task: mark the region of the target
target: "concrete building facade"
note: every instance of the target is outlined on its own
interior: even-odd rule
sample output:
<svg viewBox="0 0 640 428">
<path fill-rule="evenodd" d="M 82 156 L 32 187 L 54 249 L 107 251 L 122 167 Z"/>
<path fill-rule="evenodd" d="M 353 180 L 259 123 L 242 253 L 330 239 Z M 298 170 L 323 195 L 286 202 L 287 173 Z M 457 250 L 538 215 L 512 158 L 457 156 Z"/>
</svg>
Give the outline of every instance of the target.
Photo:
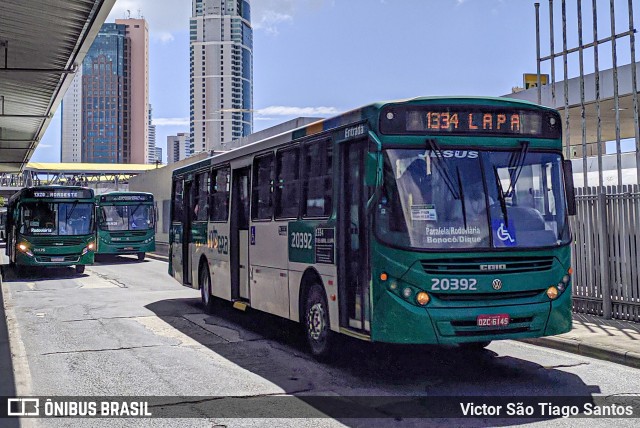
<svg viewBox="0 0 640 428">
<path fill-rule="evenodd" d="M 225 150 L 225 143 L 251 134 L 253 125 L 253 32 L 251 24 L 249 0 L 192 0 L 192 17 L 190 21 L 190 127 L 193 153 L 214 150 Z"/>
<path fill-rule="evenodd" d="M 191 149 L 192 144 L 191 141 L 191 137 L 189 133 L 179 133 L 175 136 L 167 136 L 167 163 L 170 164 L 175 163 L 184 159 L 192 155 L 193 153 Z"/>
</svg>

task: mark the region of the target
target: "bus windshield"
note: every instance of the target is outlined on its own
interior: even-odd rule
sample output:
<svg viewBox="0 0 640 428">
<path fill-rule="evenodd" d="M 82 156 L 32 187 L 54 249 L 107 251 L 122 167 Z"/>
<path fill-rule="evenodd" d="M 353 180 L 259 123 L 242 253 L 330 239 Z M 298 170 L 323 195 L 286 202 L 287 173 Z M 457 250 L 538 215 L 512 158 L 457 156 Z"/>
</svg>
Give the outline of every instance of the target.
<svg viewBox="0 0 640 428">
<path fill-rule="evenodd" d="M 69 202 L 61 203 L 43 202 L 39 201 L 37 202 L 26 202 L 21 205 L 21 223 L 20 232 L 26 235 L 69 236 L 90 234 L 93 228 L 93 203 Z"/>
<path fill-rule="evenodd" d="M 393 246 L 405 248 L 434 250 L 498 248 L 512 247 L 521 248 L 537 248 L 563 245 L 570 242 L 565 205 L 561 155 L 554 152 L 527 152 L 526 146 L 521 150 L 511 151 L 390 149 L 384 150 L 384 183 L 375 214 L 375 226 L 378 239 Z"/>
<path fill-rule="evenodd" d="M 144 230 L 152 229 L 154 227 L 153 220 L 153 210 L 151 205 L 139 203 L 135 205 L 104 205 L 99 207 L 99 217 L 98 219 L 100 228 L 104 230 L 111 231 Z"/>
</svg>

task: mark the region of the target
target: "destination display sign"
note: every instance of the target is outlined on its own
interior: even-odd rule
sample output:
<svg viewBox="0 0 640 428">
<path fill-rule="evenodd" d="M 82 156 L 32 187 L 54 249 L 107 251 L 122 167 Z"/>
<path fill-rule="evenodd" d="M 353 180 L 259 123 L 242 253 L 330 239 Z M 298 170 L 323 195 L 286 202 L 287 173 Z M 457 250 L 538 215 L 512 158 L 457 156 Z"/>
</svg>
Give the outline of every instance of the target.
<svg viewBox="0 0 640 428">
<path fill-rule="evenodd" d="M 75 189 L 69 188 L 51 189 L 36 188 L 27 190 L 25 197 L 40 198 L 65 199 L 89 199 L 93 198 L 93 191 L 90 189 Z"/>
<path fill-rule="evenodd" d="M 152 195 L 131 194 L 133 195 L 100 195 L 100 202 L 141 202 L 150 201 L 154 200 Z"/>
<path fill-rule="evenodd" d="M 465 134 L 495 136 L 522 136 L 544 138 L 561 138 L 561 123 L 557 113 L 545 111 L 460 105 L 435 106 L 412 106 L 390 107 L 383 111 L 380 120 L 381 131 L 386 134 Z"/>
</svg>

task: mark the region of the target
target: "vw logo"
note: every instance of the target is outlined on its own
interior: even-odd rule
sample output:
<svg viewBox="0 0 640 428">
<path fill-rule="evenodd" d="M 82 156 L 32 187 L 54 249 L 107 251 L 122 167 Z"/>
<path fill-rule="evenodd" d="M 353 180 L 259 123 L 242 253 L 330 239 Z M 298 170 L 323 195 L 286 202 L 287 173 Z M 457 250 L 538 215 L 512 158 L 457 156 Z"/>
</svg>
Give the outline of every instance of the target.
<svg viewBox="0 0 640 428">
<path fill-rule="evenodd" d="M 502 287 L 502 281 L 499 279 L 494 279 L 492 282 L 492 288 L 495 290 L 500 290 Z"/>
</svg>

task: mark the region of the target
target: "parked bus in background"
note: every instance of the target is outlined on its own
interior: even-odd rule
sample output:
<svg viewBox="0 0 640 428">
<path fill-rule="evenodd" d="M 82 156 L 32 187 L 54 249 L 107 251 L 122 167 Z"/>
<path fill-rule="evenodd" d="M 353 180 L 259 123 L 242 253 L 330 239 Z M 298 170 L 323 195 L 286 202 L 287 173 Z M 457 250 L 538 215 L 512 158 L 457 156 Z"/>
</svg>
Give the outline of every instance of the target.
<svg viewBox="0 0 640 428">
<path fill-rule="evenodd" d="M 17 268 L 19 272 L 30 266 L 67 266 L 74 265 L 77 273 L 83 273 L 86 265 L 93 264 L 95 245 L 94 213 L 95 209 L 93 189 L 73 186 L 36 186 L 22 189 L 8 200 L 6 230 L 7 237 L 6 252 L 11 265 Z"/>
<path fill-rule="evenodd" d="M 412 344 L 455 344 L 479 350 L 493 340 L 528 338 L 564 333 L 571 329 L 571 283 L 569 215 L 575 211 L 570 165 L 562 159 L 561 121 L 557 111 L 530 103 L 502 98 L 422 98 L 373 104 L 177 169 L 173 175 L 169 273 L 182 284 L 201 290 L 202 303 L 210 311 L 213 296 L 232 301 L 237 308 L 250 307 L 302 323 L 312 353 L 318 357 L 329 356 L 333 335 L 340 333 L 367 341 Z"/>
<path fill-rule="evenodd" d="M 114 255 L 123 255 L 130 254 L 137 255 L 138 261 L 143 261 L 147 252 L 155 251 L 155 212 L 153 194 L 141 192 L 111 192 L 96 196 L 97 216 L 97 255 L 109 254 Z"/>
</svg>

